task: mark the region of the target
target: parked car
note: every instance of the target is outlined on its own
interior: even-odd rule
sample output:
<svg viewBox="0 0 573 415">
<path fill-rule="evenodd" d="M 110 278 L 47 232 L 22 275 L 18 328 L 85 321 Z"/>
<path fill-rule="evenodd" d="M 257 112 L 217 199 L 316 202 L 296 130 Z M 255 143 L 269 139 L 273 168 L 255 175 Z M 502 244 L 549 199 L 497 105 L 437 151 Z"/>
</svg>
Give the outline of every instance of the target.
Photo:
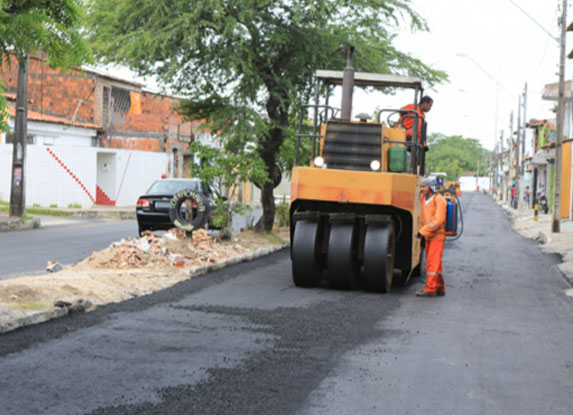
<svg viewBox="0 0 573 415">
<path fill-rule="evenodd" d="M 169 210 L 169 205 L 174 195 L 183 190 L 192 190 L 202 194 L 207 205 L 208 203 L 210 212 L 207 222 L 207 227 L 213 227 L 214 212 L 216 205 L 210 188 L 198 179 L 161 179 L 154 182 L 145 194 L 139 197 L 136 207 L 136 212 L 139 234 L 146 230 L 167 230 L 175 226 L 170 217 Z M 182 204 L 180 208 L 183 213 L 186 208 L 186 204 Z M 192 210 L 197 206 L 194 202 Z M 196 215 L 194 209 L 192 215 Z"/>
</svg>

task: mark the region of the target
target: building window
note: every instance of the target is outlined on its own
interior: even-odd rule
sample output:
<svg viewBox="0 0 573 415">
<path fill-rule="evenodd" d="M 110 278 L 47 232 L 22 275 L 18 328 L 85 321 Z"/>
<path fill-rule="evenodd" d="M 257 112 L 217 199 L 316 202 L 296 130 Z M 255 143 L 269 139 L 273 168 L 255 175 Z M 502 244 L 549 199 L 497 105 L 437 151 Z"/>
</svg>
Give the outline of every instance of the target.
<svg viewBox="0 0 573 415">
<path fill-rule="evenodd" d="M 122 114 L 127 114 L 130 109 L 130 95 L 129 90 L 121 88 L 116 87 L 112 87 L 111 95 L 113 102 L 113 111 L 118 112 Z"/>
<path fill-rule="evenodd" d="M 110 89 L 111 88 L 103 86 L 102 105 L 102 125 L 107 129 L 109 121 L 109 117 L 110 95 Z"/>
</svg>

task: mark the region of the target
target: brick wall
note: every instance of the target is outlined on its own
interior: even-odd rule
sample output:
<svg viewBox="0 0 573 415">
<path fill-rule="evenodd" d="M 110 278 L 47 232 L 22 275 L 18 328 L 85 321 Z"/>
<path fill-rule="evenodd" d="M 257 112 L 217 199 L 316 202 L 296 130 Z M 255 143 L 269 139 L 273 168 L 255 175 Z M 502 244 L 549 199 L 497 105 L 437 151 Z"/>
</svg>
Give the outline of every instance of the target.
<svg viewBox="0 0 573 415">
<path fill-rule="evenodd" d="M 170 151 L 174 148 L 185 152 L 187 143 L 191 141 L 196 124 L 184 121 L 175 109 L 179 101 L 177 98 L 141 90 L 143 85 L 88 70 L 84 71 L 74 68 L 65 72 L 51 69 L 42 59 L 31 57 L 29 66 L 29 110 L 64 118 L 71 124 L 75 122 L 88 122 L 98 125 L 98 145 L 102 147 L 127 149 L 157 152 Z M 2 62 L 0 77 L 6 86 L 6 93 L 16 93 L 18 66 L 16 60 L 12 58 L 12 62 Z"/>
</svg>

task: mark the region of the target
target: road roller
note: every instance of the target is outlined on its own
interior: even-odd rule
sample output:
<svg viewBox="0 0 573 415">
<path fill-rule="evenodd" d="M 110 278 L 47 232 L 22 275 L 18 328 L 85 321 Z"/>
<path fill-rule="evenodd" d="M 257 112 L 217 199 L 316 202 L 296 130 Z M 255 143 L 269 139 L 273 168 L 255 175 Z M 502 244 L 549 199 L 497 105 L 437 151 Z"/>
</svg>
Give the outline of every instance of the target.
<svg viewBox="0 0 573 415">
<path fill-rule="evenodd" d="M 423 93 L 422 79 L 415 77 L 359 72 L 353 70 L 353 48 L 350 48 L 345 71 L 315 70 L 315 90 L 314 103 L 301 107 L 294 165 L 291 178 L 290 217 L 292 276 L 296 287 L 316 287 L 326 281 L 331 288 L 351 291 L 358 283 L 366 290 L 376 292 L 390 292 L 392 285 L 407 283 L 410 277 L 419 273 L 422 255 L 421 240 L 417 237 L 420 211 L 419 191 L 424 169 L 426 122 L 417 114 L 417 105 Z M 373 115 L 359 114 L 351 120 L 353 91 L 355 87 L 371 87 L 383 90 L 405 88 L 413 90 L 414 112 L 388 108 L 374 111 Z M 298 163 L 301 140 L 312 140 L 310 165 L 303 166 Z M 342 99 L 340 109 L 329 105 L 329 96 L 335 86 L 342 86 Z M 414 119 L 410 138 L 400 122 L 407 117 Z M 311 132 L 308 120 L 313 116 Z"/>
</svg>

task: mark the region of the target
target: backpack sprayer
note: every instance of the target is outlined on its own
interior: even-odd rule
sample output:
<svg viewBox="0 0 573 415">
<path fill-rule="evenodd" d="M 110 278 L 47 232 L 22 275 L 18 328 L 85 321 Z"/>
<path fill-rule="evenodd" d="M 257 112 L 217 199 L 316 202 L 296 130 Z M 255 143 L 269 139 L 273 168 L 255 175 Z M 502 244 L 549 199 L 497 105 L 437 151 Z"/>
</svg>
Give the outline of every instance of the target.
<svg viewBox="0 0 573 415">
<path fill-rule="evenodd" d="M 454 241 L 460 238 L 463 232 L 463 219 L 461 203 L 456 195 L 455 189 L 449 188 L 439 190 L 446 200 L 447 204 L 446 227 L 446 232 L 447 240 Z M 460 230 L 458 234 L 458 225 L 461 225 Z"/>
</svg>

